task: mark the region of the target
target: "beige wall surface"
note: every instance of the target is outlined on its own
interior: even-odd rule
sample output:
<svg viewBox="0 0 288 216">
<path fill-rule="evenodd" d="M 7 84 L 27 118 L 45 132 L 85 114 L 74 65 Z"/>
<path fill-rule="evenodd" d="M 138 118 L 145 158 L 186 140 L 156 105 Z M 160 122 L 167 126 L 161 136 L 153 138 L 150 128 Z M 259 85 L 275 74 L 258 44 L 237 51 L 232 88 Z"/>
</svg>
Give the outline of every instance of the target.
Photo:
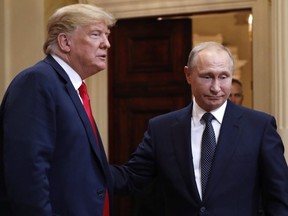
<svg viewBox="0 0 288 216">
<path fill-rule="evenodd" d="M 47 22 L 47 21 L 50 16 L 56 9 L 66 5 L 74 4 L 80 2 L 77 0 L 44 0 L 44 20 L 46 24 Z"/>
<path fill-rule="evenodd" d="M 2 48 L 0 52 L 1 78 L 0 82 L 1 90 L 0 96 L 2 97 L 6 88 L 14 76 L 26 67 L 30 66 L 43 57 L 42 46 L 44 39 L 43 13 L 44 9 L 42 0 L 27 0 L 23 1 L 13 0 L 1 0 L 0 18 L 1 17 L 0 21 L 3 25 L 0 25 L 1 40 L 0 43 Z"/>
<path fill-rule="evenodd" d="M 5 72 L 4 74 L 5 68 L 5 60 L 4 39 L 4 30 L 5 24 L 4 26 L 5 21 L 4 16 L 4 5 L 5 7 L 4 1 L 0 1 L 0 102 L 4 91 L 6 87 L 5 82 Z"/>
</svg>

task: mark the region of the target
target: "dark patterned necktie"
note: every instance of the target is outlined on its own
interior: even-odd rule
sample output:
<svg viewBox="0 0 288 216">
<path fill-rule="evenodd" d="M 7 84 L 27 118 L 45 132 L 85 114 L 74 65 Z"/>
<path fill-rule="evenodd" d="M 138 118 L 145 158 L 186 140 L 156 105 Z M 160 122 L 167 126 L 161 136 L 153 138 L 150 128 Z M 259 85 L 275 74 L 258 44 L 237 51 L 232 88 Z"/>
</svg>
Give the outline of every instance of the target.
<svg viewBox="0 0 288 216">
<path fill-rule="evenodd" d="M 212 125 L 212 121 L 214 117 L 211 113 L 205 113 L 202 118 L 205 122 L 206 124 L 205 129 L 202 136 L 201 157 L 201 179 L 202 193 L 202 197 L 204 197 L 204 195 L 209 177 L 210 172 L 213 161 L 215 149 L 216 147 L 216 142 L 214 130 Z"/>
</svg>

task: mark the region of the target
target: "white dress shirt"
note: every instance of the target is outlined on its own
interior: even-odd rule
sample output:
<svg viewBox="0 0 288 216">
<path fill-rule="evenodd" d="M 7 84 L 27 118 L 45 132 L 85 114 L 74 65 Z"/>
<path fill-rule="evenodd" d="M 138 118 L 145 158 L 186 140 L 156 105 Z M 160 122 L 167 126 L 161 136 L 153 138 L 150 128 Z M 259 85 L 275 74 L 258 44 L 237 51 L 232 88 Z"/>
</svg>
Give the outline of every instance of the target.
<svg viewBox="0 0 288 216">
<path fill-rule="evenodd" d="M 52 56 L 55 60 L 64 70 L 67 74 L 73 85 L 75 89 L 78 93 L 78 95 L 81 101 L 82 101 L 78 90 L 82 83 L 82 80 L 78 73 L 70 66 L 64 61 L 59 57 L 55 55 L 52 54 Z"/>
<path fill-rule="evenodd" d="M 205 122 L 201 120 L 202 116 L 207 112 L 204 110 L 196 103 L 195 98 L 193 98 L 192 118 L 191 119 L 191 141 L 192 155 L 194 168 L 195 178 L 199 194 L 201 199 L 202 199 L 201 177 L 201 166 L 200 162 L 201 156 L 201 147 L 202 135 L 205 128 Z M 222 106 L 217 109 L 210 112 L 214 117 L 215 119 L 212 120 L 212 123 L 215 134 L 217 144 L 223 118 L 227 104 L 227 100 Z"/>
</svg>

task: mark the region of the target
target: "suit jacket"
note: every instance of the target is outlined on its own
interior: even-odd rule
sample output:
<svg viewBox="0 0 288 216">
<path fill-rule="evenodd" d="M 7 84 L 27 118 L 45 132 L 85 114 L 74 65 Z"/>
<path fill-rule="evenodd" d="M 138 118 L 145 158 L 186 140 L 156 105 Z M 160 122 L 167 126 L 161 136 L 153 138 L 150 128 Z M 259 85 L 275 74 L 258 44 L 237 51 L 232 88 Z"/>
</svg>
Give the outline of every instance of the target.
<svg viewBox="0 0 288 216">
<path fill-rule="evenodd" d="M 148 128 L 141 143 L 131 157 L 128 163 L 123 166 L 111 166 L 112 174 L 114 178 L 115 193 L 122 193 L 145 190 L 150 181 L 157 176 L 163 190 L 165 206 L 165 216 L 195 216 L 199 215 L 216 216 L 257 216 L 260 195 L 263 199 L 263 206 L 268 216 L 288 216 L 288 171 L 286 162 L 283 155 L 284 149 L 281 139 L 277 132 L 275 119 L 270 115 L 235 105 L 228 101 L 221 128 L 216 150 L 214 163 L 204 198 L 200 199 L 195 180 L 191 146 L 191 126 L 192 104 L 180 110 L 159 116 L 150 120 Z"/>
<path fill-rule="evenodd" d="M 1 105 L 1 150 L 0 183 L 5 184 L 7 195 L 2 190 L 0 199 L 3 212 L 10 208 L 11 215 L 20 216 L 102 216 L 106 188 L 111 195 L 111 176 L 101 139 L 98 148 L 93 130 L 81 101 L 67 74 L 51 56 L 47 57 L 35 65 L 23 71 L 13 80 L 8 88 Z M 9 207 L 4 210 L 4 203 L 8 203 Z"/>
</svg>

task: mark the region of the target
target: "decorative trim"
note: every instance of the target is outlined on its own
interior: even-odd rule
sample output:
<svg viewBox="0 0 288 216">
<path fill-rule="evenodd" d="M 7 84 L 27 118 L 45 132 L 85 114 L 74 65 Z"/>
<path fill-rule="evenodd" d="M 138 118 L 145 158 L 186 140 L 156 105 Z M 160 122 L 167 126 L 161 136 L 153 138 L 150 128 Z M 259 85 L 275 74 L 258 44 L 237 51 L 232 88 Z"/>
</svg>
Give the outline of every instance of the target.
<svg viewBox="0 0 288 216">
<path fill-rule="evenodd" d="M 287 27 L 288 21 L 287 11 L 288 7 L 288 1 L 272 1 L 272 64 L 273 71 L 272 76 L 272 109 L 277 119 L 278 126 L 278 130 L 284 142 L 284 143 L 288 143 L 288 88 L 287 83 L 288 77 L 287 73 L 288 69 L 288 44 L 287 40 L 288 36 L 288 31 Z M 288 153 L 286 150 L 286 157 L 288 160 Z"/>
<path fill-rule="evenodd" d="M 183 1 L 175 0 L 166 0 L 164 3 L 163 0 L 108 0 L 110 1 L 102 0 L 80 0 L 81 3 L 95 4 L 105 9 L 114 14 L 115 18 L 127 18 L 149 16 L 168 15 L 190 13 L 229 10 L 241 9 L 252 8 L 256 0 L 249 0 L 245 1 L 241 0 L 214 0 L 209 2 L 201 0 L 181 0 Z"/>
</svg>

